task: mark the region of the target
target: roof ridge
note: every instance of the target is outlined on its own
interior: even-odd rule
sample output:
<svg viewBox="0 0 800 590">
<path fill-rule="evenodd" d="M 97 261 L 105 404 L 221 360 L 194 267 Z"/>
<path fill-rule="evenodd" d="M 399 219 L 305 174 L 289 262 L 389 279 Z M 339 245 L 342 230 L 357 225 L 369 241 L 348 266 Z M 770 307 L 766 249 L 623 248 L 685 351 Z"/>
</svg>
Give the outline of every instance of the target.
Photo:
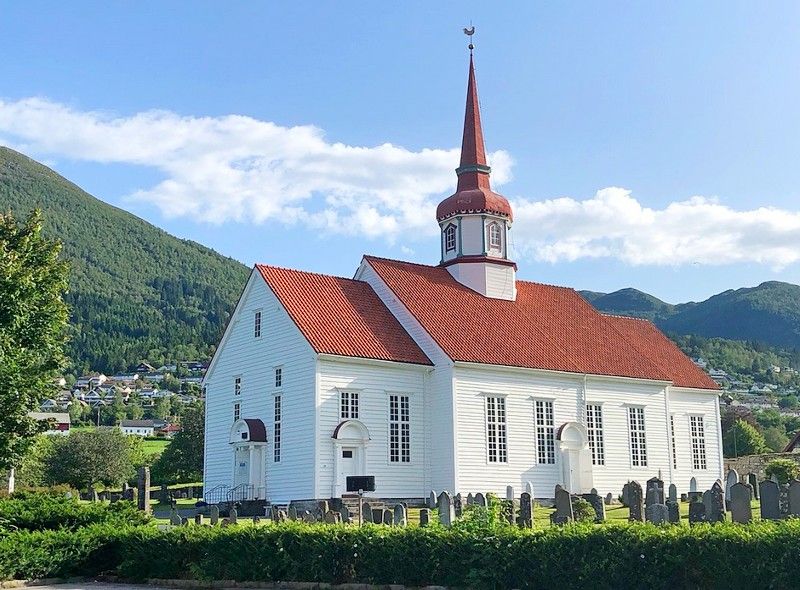
<svg viewBox="0 0 800 590">
<path fill-rule="evenodd" d="M 259 269 L 263 268 L 276 270 L 280 271 L 319 277 L 336 279 L 359 283 L 365 283 L 365 281 L 348 277 L 303 270 L 289 268 L 280 266 L 261 263 L 255 263 L 254 267 Z"/>
<path fill-rule="evenodd" d="M 647 318 L 631 316 L 621 315 L 623 314 L 610 313 L 597 310 L 600 314 L 606 317 L 618 318 L 621 319 L 641 321 L 655 325 L 652 321 Z"/>
</svg>

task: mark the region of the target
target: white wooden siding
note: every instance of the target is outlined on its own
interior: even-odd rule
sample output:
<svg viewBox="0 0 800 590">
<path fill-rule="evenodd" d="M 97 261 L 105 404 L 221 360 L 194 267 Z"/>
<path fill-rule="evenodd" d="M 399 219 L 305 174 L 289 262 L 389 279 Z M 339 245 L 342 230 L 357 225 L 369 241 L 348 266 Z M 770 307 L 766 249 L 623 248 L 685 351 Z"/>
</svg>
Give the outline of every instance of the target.
<svg viewBox="0 0 800 590">
<path fill-rule="evenodd" d="M 674 415 L 677 458 L 677 466 L 673 478 L 679 493 L 689 492 L 689 482 L 692 477 L 696 478 L 699 490 L 705 490 L 711 487 L 715 481 L 723 476 L 723 467 L 719 442 L 720 423 L 717 417 L 718 395 L 714 392 L 708 392 L 672 387 L 669 393 L 670 412 Z M 689 415 L 703 415 L 707 468 L 703 470 L 693 470 Z"/>
<path fill-rule="evenodd" d="M 433 368 L 425 375 L 424 398 L 425 416 L 430 418 L 425 423 L 425 445 L 427 450 L 424 474 L 426 495 L 430 489 L 440 490 L 454 490 L 456 477 L 455 444 L 455 420 L 453 386 L 453 363 L 405 307 L 366 261 L 363 261 L 355 277 L 370 284 L 378 296 L 434 364 Z"/>
<path fill-rule="evenodd" d="M 268 447 L 265 465 L 267 496 L 274 501 L 314 497 L 314 445 L 308 443 L 314 439 L 315 353 L 258 272 L 254 270 L 250 279 L 206 380 L 205 490 L 220 484 L 233 485 L 233 452 L 229 444 L 229 434 L 233 419 L 233 401 L 241 403 L 241 418 L 260 418 L 267 428 Z M 273 463 L 272 443 L 274 395 L 279 392 L 282 396 L 281 463 Z M 258 309 L 262 310 L 261 338 L 254 338 L 254 313 Z M 277 365 L 282 367 L 282 388 L 275 388 L 274 369 Z M 234 397 L 234 376 L 242 376 L 242 394 Z"/>
<path fill-rule="evenodd" d="M 375 497 L 422 497 L 426 495 L 424 484 L 425 446 L 424 376 L 429 367 L 391 363 L 374 363 L 344 357 L 340 360 L 320 359 L 318 363 L 319 376 L 317 444 L 318 448 L 316 497 L 328 498 L 333 495 L 336 475 L 334 471 L 334 444 L 331 437 L 340 421 L 340 390 L 344 389 L 358 392 L 358 419 L 369 429 L 370 439 L 366 449 L 366 475 L 375 475 L 376 484 Z M 408 395 L 410 408 L 411 463 L 393 463 L 389 461 L 389 394 Z"/>
</svg>

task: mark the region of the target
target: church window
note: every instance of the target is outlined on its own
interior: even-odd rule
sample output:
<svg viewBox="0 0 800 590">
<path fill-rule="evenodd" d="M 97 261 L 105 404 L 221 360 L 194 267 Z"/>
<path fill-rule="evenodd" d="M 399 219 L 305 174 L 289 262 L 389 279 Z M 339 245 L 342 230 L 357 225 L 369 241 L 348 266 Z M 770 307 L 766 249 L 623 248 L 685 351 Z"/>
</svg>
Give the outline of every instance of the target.
<svg viewBox="0 0 800 590">
<path fill-rule="evenodd" d="M 455 225 L 451 224 L 446 227 L 444 234 L 445 234 L 445 252 L 456 251 L 456 229 Z"/>
<path fill-rule="evenodd" d="M 704 424 L 703 416 L 690 416 L 690 428 L 693 464 L 693 469 L 700 470 L 704 470 L 707 468 L 705 443 Z"/>
<path fill-rule="evenodd" d="M 644 408 L 640 407 L 628 407 L 629 437 L 631 460 L 632 467 L 647 467 Z"/>
<path fill-rule="evenodd" d="M 241 395 L 241 377 L 235 377 L 234 382 L 234 395 L 238 396 Z"/>
<path fill-rule="evenodd" d="M 488 462 L 493 463 L 506 463 L 508 459 L 507 450 L 506 407 L 506 400 L 502 397 L 486 397 L 487 453 Z"/>
<path fill-rule="evenodd" d="M 282 387 L 282 367 L 276 367 L 275 370 L 274 374 L 275 380 L 274 379 L 275 385 L 275 387 L 278 388 Z"/>
<path fill-rule="evenodd" d="M 587 413 L 587 430 L 588 442 L 592 457 L 592 463 L 595 465 L 604 465 L 604 447 L 603 434 L 602 411 L 602 405 L 598 404 L 588 404 L 586 409 Z"/>
<path fill-rule="evenodd" d="M 501 229 L 499 223 L 494 222 L 489 225 L 489 242 L 490 248 L 495 249 L 500 249 L 502 246 L 502 238 Z"/>
<path fill-rule="evenodd" d="M 390 462 L 395 462 L 410 463 L 410 403 L 409 396 L 397 395 L 389 395 L 389 402 L 390 451 Z"/>
<path fill-rule="evenodd" d="M 342 391 L 340 394 L 340 419 L 359 419 L 359 394 L 356 392 Z"/>
<path fill-rule="evenodd" d="M 261 328 L 262 312 L 259 310 L 254 313 L 254 338 L 261 338 Z"/>
<path fill-rule="evenodd" d="M 555 435 L 553 405 L 553 401 L 535 400 L 535 407 L 536 442 L 537 446 L 537 462 L 540 464 L 555 464 Z"/>
<path fill-rule="evenodd" d="M 281 411 L 281 396 L 277 394 L 274 398 L 274 413 L 273 436 L 273 461 L 277 463 L 281 461 L 281 422 L 282 418 Z"/>
<path fill-rule="evenodd" d="M 235 403 L 233 407 L 233 418 L 234 422 L 239 420 L 241 416 L 241 407 L 240 403 Z"/>
<path fill-rule="evenodd" d="M 670 431 L 672 454 L 672 459 L 673 469 L 678 469 L 677 459 L 676 442 L 674 420 L 674 414 L 670 414 Z"/>
</svg>

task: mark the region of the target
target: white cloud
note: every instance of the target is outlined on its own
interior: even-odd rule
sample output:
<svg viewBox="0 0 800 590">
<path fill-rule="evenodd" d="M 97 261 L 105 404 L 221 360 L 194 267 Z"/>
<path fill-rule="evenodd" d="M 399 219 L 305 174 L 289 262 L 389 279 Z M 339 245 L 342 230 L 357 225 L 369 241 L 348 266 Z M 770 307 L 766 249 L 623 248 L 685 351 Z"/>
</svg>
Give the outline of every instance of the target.
<svg viewBox="0 0 800 590">
<path fill-rule="evenodd" d="M 39 157 L 137 165 L 158 171 L 163 179 L 152 186 L 143 186 L 129 197 L 156 206 L 166 216 L 186 216 L 206 222 L 262 223 L 268 220 L 305 225 L 313 230 L 364 236 L 375 239 L 410 241 L 435 234 L 434 205 L 454 189 L 458 149 L 427 149 L 412 151 L 388 143 L 368 148 L 328 142 L 320 129 L 312 126 L 285 127 L 243 116 L 189 117 L 166 111 L 150 111 L 127 116 L 79 110 L 45 99 L 31 98 L 0 103 L 0 142 Z M 723 264 L 753 262 L 779 268 L 800 260 L 800 213 L 768 208 L 738 211 L 707 197 L 694 197 L 657 209 L 646 208 L 625 189 L 612 187 L 598 191 L 594 197 L 582 201 L 567 197 L 536 202 L 523 198 L 513 201 L 515 213 L 514 240 L 517 257 L 553 262 L 609 257 L 634 265 Z M 506 151 L 492 153 L 493 183 L 499 186 L 511 178 L 512 159 Z"/>
<path fill-rule="evenodd" d="M 646 208 L 624 188 L 611 187 L 598 191 L 593 198 L 581 201 L 570 198 L 561 198 L 536 202 L 521 200 L 514 203 L 516 249 L 522 256 L 548 262 L 572 261 L 584 258 L 612 257 L 632 265 L 683 265 L 687 264 L 720 265 L 738 263 L 755 263 L 781 268 L 800 260 L 800 213 L 764 207 L 745 211 L 735 210 L 712 199 L 698 196 L 669 204 L 663 209 Z"/>
</svg>

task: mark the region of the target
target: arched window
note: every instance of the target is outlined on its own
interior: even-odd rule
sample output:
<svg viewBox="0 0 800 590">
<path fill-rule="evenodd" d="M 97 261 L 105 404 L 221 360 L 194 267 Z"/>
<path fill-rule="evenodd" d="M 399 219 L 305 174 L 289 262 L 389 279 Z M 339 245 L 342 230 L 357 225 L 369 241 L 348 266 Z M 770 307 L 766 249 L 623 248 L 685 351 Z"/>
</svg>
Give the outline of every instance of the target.
<svg viewBox="0 0 800 590">
<path fill-rule="evenodd" d="M 444 232 L 445 250 L 446 252 L 455 251 L 456 249 L 456 229 L 455 225 L 451 224 L 446 227 Z"/>
<path fill-rule="evenodd" d="M 501 229 L 499 223 L 494 222 L 489 225 L 489 242 L 490 248 L 495 249 L 501 249 L 502 245 L 502 236 Z"/>
</svg>

